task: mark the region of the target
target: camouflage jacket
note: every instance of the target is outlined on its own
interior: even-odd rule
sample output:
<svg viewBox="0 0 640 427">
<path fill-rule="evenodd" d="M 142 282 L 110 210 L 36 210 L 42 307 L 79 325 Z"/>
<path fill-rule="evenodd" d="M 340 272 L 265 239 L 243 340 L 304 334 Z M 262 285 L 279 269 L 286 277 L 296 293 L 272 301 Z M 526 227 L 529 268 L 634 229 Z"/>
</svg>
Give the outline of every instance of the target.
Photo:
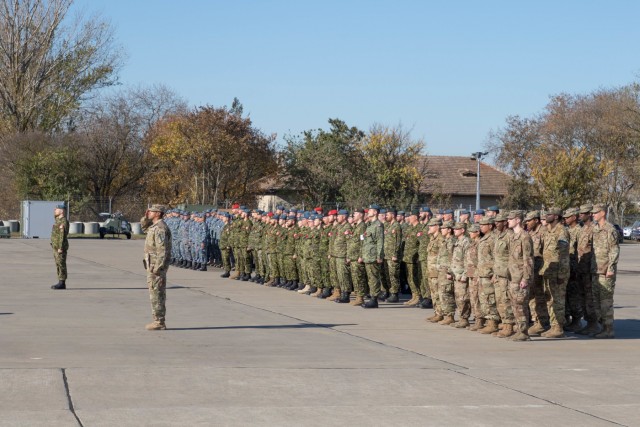
<svg viewBox="0 0 640 427">
<path fill-rule="evenodd" d="M 438 231 L 438 234 L 434 236 L 432 235 L 429 242 L 427 249 L 428 278 L 438 278 L 438 257 L 440 246 L 444 239 Z"/>
<path fill-rule="evenodd" d="M 347 242 L 347 258 L 351 261 L 355 262 L 361 257 L 363 236 L 366 228 L 366 224 L 362 221 L 358 224 L 353 226 L 348 237 Z"/>
<path fill-rule="evenodd" d="M 385 237 L 384 254 L 384 259 L 390 260 L 395 256 L 399 261 L 402 257 L 402 251 L 403 231 L 401 225 L 394 221 L 386 226 L 384 230 Z"/>
<path fill-rule="evenodd" d="M 573 226 L 567 227 L 567 230 L 570 237 L 569 246 L 569 253 L 571 274 L 572 276 L 576 274 L 578 266 L 578 257 L 577 248 L 579 236 L 581 228 L 577 223 Z"/>
<path fill-rule="evenodd" d="M 147 271 L 153 274 L 159 274 L 166 273 L 171 259 L 171 233 L 162 219 L 158 221 L 147 229 L 144 251 L 144 258 L 146 263 Z"/>
<path fill-rule="evenodd" d="M 478 277 L 477 276 L 478 248 L 479 238 L 475 239 L 470 239 L 470 242 L 465 254 L 465 259 L 466 273 L 467 277 L 472 278 Z"/>
<path fill-rule="evenodd" d="M 227 224 L 222 227 L 220 235 L 219 246 L 222 249 L 226 249 L 231 247 L 230 240 L 231 228 L 229 224 Z"/>
<path fill-rule="evenodd" d="M 413 226 L 409 225 L 405 230 L 403 234 L 404 246 L 403 252 L 403 256 L 402 260 L 406 263 L 412 264 L 418 262 L 418 252 L 419 238 L 418 234 L 422 231 L 418 225 Z"/>
<path fill-rule="evenodd" d="M 599 224 L 595 224 L 593 230 L 593 245 L 591 269 L 592 273 L 602 275 L 609 273 L 607 272 L 617 273 L 617 266 L 619 255 L 618 233 L 610 222 L 606 222 L 602 228 Z"/>
<path fill-rule="evenodd" d="M 52 248 L 56 251 L 60 250 L 67 251 L 69 247 L 68 241 L 67 237 L 69 232 L 69 223 L 65 217 L 57 217 L 52 227 L 51 238 L 51 244 Z"/>
<path fill-rule="evenodd" d="M 494 260 L 493 270 L 495 276 L 502 278 L 509 278 L 509 272 L 508 266 L 509 262 L 509 251 L 510 233 L 508 229 L 506 229 L 500 233 L 495 233 L 494 250 L 493 256 Z"/>
<path fill-rule="evenodd" d="M 533 276 L 533 245 L 531 237 L 524 231 L 517 233 L 510 233 L 509 254 L 508 266 L 510 277 L 510 281 L 513 283 L 519 283 L 523 281 L 530 283 Z"/>
<path fill-rule="evenodd" d="M 455 236 L 451 235 L 443 238 L 439 246 L 439 250 L 437 260 L 437 265 L 439 273 L 453 274 L 451 267 L 451 263 L 456 240 Z"/>
<path fill-rule="evenodd" d="M 569 234 L 565 227 L 562 224 L 558 223 L 552 228 L 548 226 L 543 236 L 543 265 L 540 274 L 557 274 L 561 280 L 569 278 L 570 271 L 569 248 L 570 239 Z"/>
<path fill-rule="evenodd" d="M 365 231 L 362 237 L 363 238 L 362 245 L 362 258 L 364 263 L 373 263 L 383 259 L 384 259 L 384 228 L 382 223 L 377 219 L 368 223 L 367 223 Z"/>
<path fill-rule="evenodd" d="M 579 231 L 577 245 L 577 256 L 578 266 L 577 271 L 582 274 L 591 274 L 592 247 L 593 243 L 593 236 L 594 224 L 590 223 L 584 225 Z"/>
<path fill-rule="evenodd" d="M 332 230 L 332 233 L 336 233 L 331 237 L 333 237 L 332 256 L 340 258 L 346 258 L 347 252 L 347 239 L 350 234 L 351 227 L 349 223 L 345 221 L 343 224 L 339 225 Z"/>
<path fill-rule="evenodd" d="M 455 237 L 454 246 L 453 252 L 451 260 L 451 267 L 450 269 L 454 276 L 455 280 L 460 281 L 465 281 L 467 276 L 466 273 L 466 254 L 471 244 L 470 238 L 464 235 L 460 238 Z"/>
<path fill-rule="evenodd" d="M 495 244 L 494 240 L 495 238 L 495 233 L 491 232 L 483 236 L 479 241 L 477 247 L 477 252 L 478 256 L 477 261 L 477 277 L 484 278 L 492 278 L 493 276 L 494 257 L 493 253 Z"/>
</svg>

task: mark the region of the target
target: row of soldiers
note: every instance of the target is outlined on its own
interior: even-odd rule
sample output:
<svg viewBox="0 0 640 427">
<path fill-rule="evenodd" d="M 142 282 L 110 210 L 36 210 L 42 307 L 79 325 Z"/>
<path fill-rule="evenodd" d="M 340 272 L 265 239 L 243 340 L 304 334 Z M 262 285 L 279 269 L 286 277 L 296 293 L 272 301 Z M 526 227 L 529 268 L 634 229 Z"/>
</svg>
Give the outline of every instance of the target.
<svg viewBox="0 0 640 427">
<path fill-rule="evenodd" d="M 236 262 L 236 273 L 232 278 L 285 288 L 332 301 L 370 308 L 378 307 L 378 302 L 399 303 L 401 273 L 405 274 L 412 296 L 404 305 L 435 308 L 429 321 L 522 341 L 533 335 L 562 338 L 565 330 L 601 338 L 613 338 L 613 294 L 619 249 L 616 230 L 606 221 L 606 207 L 586 205 L 563 212 L 553 208 L 547 211 L 501 213 L 497 207 L 475 211 L 472 224 L 470 212 L 462 211 L 458 222 L 454 222 L 452 209 L 433 213 L 426 207 L 408 212 L 386 211 L 375 205 L 351 212 L 344 210 L 300 212 L 279 207 L 275 213 L 254 211 L 235 205 L 231 213 L 218 213 L 215 217 L 222 223 L 218 241 L 225 277 L 230 277 L 232 256 Z M 471 315 L 476 323 L 470 326 Z"/>
<path fill-rule="evenodd" d="M 220 265 L 221 256 L 219 246 L 219 240 L 222 229 L 225 224 L 220 218 L 216 210 L 209 210 L 200 213 L 180 210 L 167 210 L 164 220 L 171 233 L 172 239 L 171 264 L 178 267 L 201 271 L 207 271 L 207 265 Z"/>
</svg>

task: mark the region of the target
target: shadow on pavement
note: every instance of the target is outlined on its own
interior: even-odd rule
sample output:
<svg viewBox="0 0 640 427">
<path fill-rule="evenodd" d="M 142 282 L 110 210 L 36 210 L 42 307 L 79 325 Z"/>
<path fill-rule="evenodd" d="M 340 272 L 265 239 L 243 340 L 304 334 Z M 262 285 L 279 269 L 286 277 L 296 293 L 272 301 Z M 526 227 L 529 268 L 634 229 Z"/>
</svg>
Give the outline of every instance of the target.
<svg viewBox="0 0 640 427">
<path fill-rule="evenodd" d="M 9 312 L 5 313 L 0 313 L 0 315 L 11 315 L 14 313 L 10 313 Z"/>
<path fill-rule="evenodd" d="M 75 288 L 68 288 L 65 290 L 78 290 L 82 291 L 99 290 L 148 290 L 148 287 L 106 287 L 84 288 L 79 288 L 73 287 Z M 175 285 L 177 286 L 168 286 L 167 289 L 189 289 L 184 286 Z M 199 289 L 199 287 L 188 287 L 194 289 Z"/>
<path fill-rule="evenodd" d="M 245 325 L 225 326 L 203 327 L 179 328 L 168 328 L 167 330 L 181 331 L 196 330 L 215 330 L 238 329 L 296 329 L 319 328 L 330 328 L 340 326 L 354 326 L 358 324 L 295 324 L 293 325 Z"/>
</svg>

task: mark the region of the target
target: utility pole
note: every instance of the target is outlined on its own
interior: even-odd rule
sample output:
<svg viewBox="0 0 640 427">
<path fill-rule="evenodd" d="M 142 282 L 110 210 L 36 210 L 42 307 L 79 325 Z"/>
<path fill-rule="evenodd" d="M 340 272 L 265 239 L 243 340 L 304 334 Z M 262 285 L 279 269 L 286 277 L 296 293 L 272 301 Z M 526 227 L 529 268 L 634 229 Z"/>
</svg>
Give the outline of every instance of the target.
<svg viewBox="0 0 640 427">
<path fill-rule="evenodd" d="M 477 161 L 477 174 L 476 197 L 476 211 L 481 208 L 480 207 L 480 162 L 483 157 L 489 154 L 487 153 L 489 152 L 475 152 L 471 154 L 471 159 Z"/>
</svg>

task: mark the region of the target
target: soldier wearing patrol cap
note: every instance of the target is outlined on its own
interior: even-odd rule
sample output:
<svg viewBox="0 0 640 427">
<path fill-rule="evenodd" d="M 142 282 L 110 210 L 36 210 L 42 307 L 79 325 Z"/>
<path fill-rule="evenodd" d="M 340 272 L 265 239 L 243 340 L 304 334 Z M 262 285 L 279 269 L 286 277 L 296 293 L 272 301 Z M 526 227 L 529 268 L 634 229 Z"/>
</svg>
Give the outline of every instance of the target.
<svg viewBox="0 0 640 427">
<path fill-rule="evenodd" d="M 466 223 L 459 222 L 454 225 L 454 234 L 456 239 L 450 268 L 454 281 L 454 292 L 456 305 L 459 316 L 459 321 L 451 325 L 457 328 L 465 328 L 469 326 L 469 319 L 471 311 L 469 292 L 469 279 L 466 273 L 466 255 L 472 242 L 466 234 Z"/>
<path fill-rule="evenodd" d="M 570 267 L 570 273 L 567 286 L 566 297 L 566 312 L 565 316 L 568 324 L 564 327 L 566 331 L 574 332 L 582 328 L 581 320 L 584 315 L 581 292 L 577 277 L 578 261 L 577 245 L 579 236 L 581 229 L 578 222 L 579 209 L 575 208 L 569 208 L 563 214 L 563 219 L 570 237 L 569 247 Z"/>
<path fill-rule="evenodd" d="M 455 306 L 454 281 L 454 276 L 451 267 L 452 260 L 456 239 L 453 233 L 454 222 L 449 220 L 443 222 L 440 230 L 443 240 L 440 245 L 438 254 L 437 263 L 439 272 L 438 277 L 438 291 L 443 319 L 437 323 L 443 325 L 449 325 L 454 323 Z"/>
<path fill-rule="evenodd" d="M 67 254 L 69 246 L 67 237 L 69 232 L 69 223 L 66 218 L 66 207 L 63 203 L 54 207 L 54 216 L 55 220 L 52 227 L 51 240 L 51 246 L 52 248 L 57 271 L 58 283 L 50 287 L 56 290 L 61 290 L 66 289 L 67 269 L 66 262 Z"/>
<path fill-rule="evenodd" d="M 582 302 L 584 315 L 587 325 L 575 333 L 582 335 L 588 335 L 596 333 L 599 331 L 598 321 L 593 299 L 591 270 L 593 241 L 593 234 L 594 226 L 591 211 L 594 207 L 590 204 L 583 204 L 579 210 L 580 220 L 583 224 L 580 232 L 578 238 L 577 250 L 578 254 L 578 267 L 577 272 L 580 294 L 583 298 Z"/>
<path fill-rule="evenodd" d="M 503 326 L 501 331 L 495 335 L 501 338 L 509 337 L 515 333 L 513 329 L 514 319 L 509 293 L 509 268 L 508 270 L 509 258 L 510 231 L 507 225 L 507 214 L 501 213 L 494 217 L 496 227 L 494 249 L 494 289 L 497 309 Z"/>
<path fill-rule="evenodd" d="M 511 338 L 512 341 L 526 341 L 530 340 L 528 333 L 529 303 L 529 290 L 533 276 L 533 247 L 531 238 L 522 227 L 522 223 L 524 219 L 524 211 L 516 210 L 510 212 L 508 216 L 508 226 L 512 233 L 510 233 L 509 252 L 508 268 L 509 272 L 509 295 L 514 319 L 515 333 Z"/>
<path fill-rule="evenodd" d="M 477 272 L 479 279 L 479 284 L 480 290 L 479 297 L 483 319 L 478 326 L 482 326 L 476 330 L 483 334 L 491 334 L 498 331 L 498 323 L 500 320 L 496 304 L 494 281 L 494 251 L 496 234 L 494 231 L 494 217 L 485 217 L 479 221 L 481 232 L 483 236 L 478 243 L 478 253 Z"/>
<path fill-rule="evenodd" d="M 171 257 L 171 232 L 162 219 L 167 208 L 162 205 L 153 204 L 147 211 L 145 216 L 152 223 L 147 230 L 144 251 L 144 264 L 147 274 L 147 284 L 149 289 L 152 311 L 153 322 L 145 326 L 147 330 L 162 330 L 166 329 L 165 319 L 166 313 L 165 300 L 166 302 L 166 276 Z"/>
</svg>

